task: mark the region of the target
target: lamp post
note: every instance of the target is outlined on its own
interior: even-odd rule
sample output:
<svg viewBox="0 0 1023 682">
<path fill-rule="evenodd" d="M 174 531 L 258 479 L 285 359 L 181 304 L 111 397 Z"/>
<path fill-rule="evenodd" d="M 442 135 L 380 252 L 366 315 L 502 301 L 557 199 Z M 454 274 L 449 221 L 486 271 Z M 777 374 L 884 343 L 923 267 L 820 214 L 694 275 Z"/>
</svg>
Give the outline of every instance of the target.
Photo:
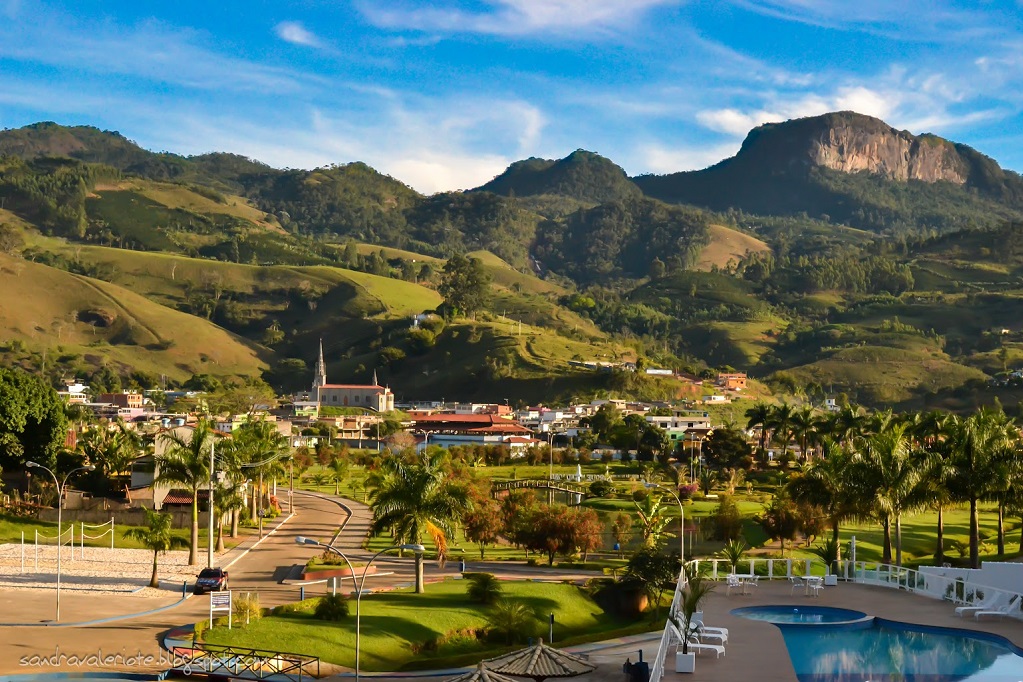
<svg viewBox="0 0 1023 682">
<path fill-rule="evenodd" d="M 554 500 L 553 477 L 553 441 L 554 437 L 553 428 L 553 424 L 548 428 L 549 446 L 549 504 L 553 504 Z"/>
<path fill-rule="evenodd" d="M 94 471 L 96 467 L 93 465 L 82 466 L 72 470 L 64 477 L 63 482 L 59 482 L 56 475 L 52 470 L 33 461 L 27 461 L 25 465 L 29 468 L 38 468 L 43 470 L 50 474 L 57 488 L 58 498 L 57 574 L 56 575 L 56 599 L 55 622 L 59 622 L 60 614 L 61 557 L 62 541 L 62 501 L 68 479 L 75 473 L 79 471 Z"/>
<path fill-rule="evenodd" d="M 376 559 L 384 553 L 395 549 L 412 551 L 418 556 L 425 552 L 425 547 L 420 544 L 404 544 L 386 548 L 376 553 L 369 561 L 364 568 L 360 582 L 356 586 L 356 663 L 355 670 L 357 682 L 360 680 L 361 634 L 361 598 L 364 588 L 365 581 L 370 567 Z M 356 583 L 355 569 L 350 560 L 345 554 L 331 545 L 322 543 L 312 538 L 297 536 L 294 541 L 300 545 L 311 545 L 321 547 L 338 555 L 347 563 L 352 576 L 353 584 Z"/>
<path fill-rule="evenodd" d="M 656 488 L 666 492 L 672 496 L 678 504 L 680 511 L 680 558 L 683 564 L 685 560 L 684 516 L 684 507 L 680 497 L 675 491 L 668 487 L 661 484 L 651 482 L 647 482 L 643 484 L 647 488 Z"/>
<path fill-rule="evenodd" d="M 215 511 L 214 498 L 215 462 L 215 449 L 214 444 L 215 442 L 211 436 L 210 449 L 209 484 L 208 489 L 208 568 L 213 568 L 214 564 L 214 515 Z"/>
</svg>

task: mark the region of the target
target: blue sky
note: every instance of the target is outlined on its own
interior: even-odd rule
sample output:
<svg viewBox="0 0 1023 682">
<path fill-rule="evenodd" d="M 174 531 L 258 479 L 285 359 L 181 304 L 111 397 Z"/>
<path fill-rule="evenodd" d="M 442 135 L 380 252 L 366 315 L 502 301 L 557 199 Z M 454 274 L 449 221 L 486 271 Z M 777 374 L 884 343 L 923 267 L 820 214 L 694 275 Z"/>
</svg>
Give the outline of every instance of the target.
<svg viewBox="0 0 1023 682">
<path fill-rule="evenodd" d="M 216 150 L 238 152 L 280 167 L 310 167 L 361 160 L 425 192 L 473 187 L 489 180 L 513 160 L 533 156 L 556 158 L 582 147 L 608 156 L 633 174 L 701 168 L 735 153 L 749 128 L 761 123 L 845 108 L 881 117 L 899 129 L 937 133 L 974 146 L 1010 168 L 1023 171 L 1023 0 L 958 3 L 873 0 L 401 0 L 197 2 L 44 2 L 0 0 L 0 127 L 16 127 L 44 119 L 116 130 L 148 148 L 190 154 Z"/>
</svg>

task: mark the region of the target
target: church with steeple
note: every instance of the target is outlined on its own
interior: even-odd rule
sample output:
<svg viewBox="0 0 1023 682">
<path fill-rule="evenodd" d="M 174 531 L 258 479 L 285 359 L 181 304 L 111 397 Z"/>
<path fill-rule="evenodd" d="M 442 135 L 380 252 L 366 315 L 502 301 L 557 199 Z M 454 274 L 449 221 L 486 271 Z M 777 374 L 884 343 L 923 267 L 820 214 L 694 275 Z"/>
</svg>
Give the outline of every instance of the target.
<svg viewBox="0 0 1023 682">
<path fill-rule="evenodd" d="M 319 345 L 319 353 L 314 374 L 311 396 L 317 403 L 319 407 L 354 407 L 365 408 L 380 412 L 386 412 L 394 410 L 394 396 L 389 387 L 383 387 L 378 384 L 375 369 L 372 385 L 338 384 L 327 383 L 327 375 L 322 338 Z"/>
</svg>

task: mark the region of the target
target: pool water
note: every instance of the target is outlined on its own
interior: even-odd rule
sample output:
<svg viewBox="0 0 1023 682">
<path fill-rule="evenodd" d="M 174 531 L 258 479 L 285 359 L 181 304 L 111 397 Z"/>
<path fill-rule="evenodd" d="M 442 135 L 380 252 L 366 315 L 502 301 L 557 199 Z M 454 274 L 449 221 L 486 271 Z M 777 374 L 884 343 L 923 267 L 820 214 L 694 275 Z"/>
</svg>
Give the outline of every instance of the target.
<svg viewBox="0 0 1023 682">
<path fill-rule="evenodd" d="M 842 623 L 860 620 L 866 618 L 866 613 L 848 609 L 818 606 L 773 605 L 738 608 L 731 611 L 731 615 L 778 624 L 817 624 Z"/>
<path fill-rule="evenodd" d="M 855 614 L 860 612 L 822 607 L 799 609 L 818 613 L 804 613 L 805 619 L 772 620 L 780 629 L 799 682 L 1023 682 L 1023 651 L 1002 637 L 984 632 L 916 625 L 873 618 L 847 618 L 845 623 L 808 620 L 815 616 L 839 618 L 842 614 L 827 611 Z M 789 617 L 782 607 L 750 607 L 757 612 L 752 615 L 739 613 L 748 609 L 736 609 L 731 613 L 761 620 Z"/>
</svg>

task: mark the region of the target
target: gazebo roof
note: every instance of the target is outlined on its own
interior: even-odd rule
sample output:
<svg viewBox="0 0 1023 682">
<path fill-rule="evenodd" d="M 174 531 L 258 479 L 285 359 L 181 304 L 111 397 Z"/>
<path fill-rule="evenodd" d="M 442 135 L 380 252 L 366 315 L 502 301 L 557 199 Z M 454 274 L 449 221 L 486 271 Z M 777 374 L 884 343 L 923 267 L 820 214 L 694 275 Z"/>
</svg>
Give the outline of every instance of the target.
<svg viewBox="0 0 1023 682">
<path fill-rule="evenodd" d="M 544 644 L 542 638 L 533 646 L 486 661 L 490 669 L 502 674 L 523 677 L 530 677 L 536 680 L 558 677 L 570 677 L 592 672 L 597 667 L 584 659 Z"/>
<path fill-rule="evenodd" d="M 474 670 L 459 676 L 446 680 L 446 682 L 519 682 L 489 669 L 482 660 Z"/>
</svg>

